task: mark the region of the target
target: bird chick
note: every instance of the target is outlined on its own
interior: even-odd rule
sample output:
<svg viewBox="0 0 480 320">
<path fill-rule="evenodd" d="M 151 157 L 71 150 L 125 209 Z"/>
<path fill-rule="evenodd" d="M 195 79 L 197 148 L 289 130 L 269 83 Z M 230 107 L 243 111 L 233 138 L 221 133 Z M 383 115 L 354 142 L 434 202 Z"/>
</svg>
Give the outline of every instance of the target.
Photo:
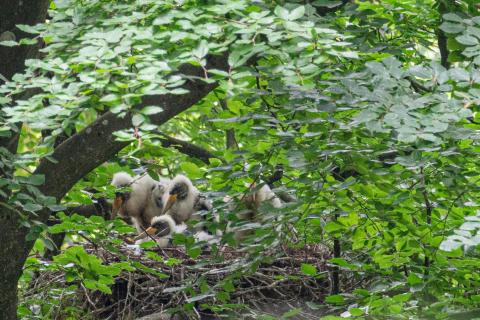
<svg viewBox="0 0 480 320">
<path fill-rule="evenodd" d="M 138 243 L 143 241 L 148 240 L 147 237 L 159 237 L 155 240 L 160 247 L 166 247 L 170 242 L 174 233 L 182 233 L 186 231 L 187 226 L 183 223 L 177 225 L 174 219 L 170 215 L 166 214 L 160 216 L 156 216 L 152 219 L 151 224 L 145 231 L 141 233 L 134 239 Z"/>
<path fill-rule="evenodd" d="M 250 222 L 255 221 L 257 216 L 258 210 L 263 203 L 268 202 L 275 208 L 281 208 L 283 205 L 281 201 L 275 194 L 267 184 L 266 184 L 254 192 L 246 195 L 241 198 L 239 202 L 243 203 L 246 209 L 237 211 L 236 215 L 239 219 L 247 223 Z M 252 233 L 253 230 L 243 229 L 241 227 L 234 231 L 234 237 L 237 242 L 242 241 L 247 235 Z M 233 199 L 229 197 L 225 197 L 224 201 L 231 202 L 230 210 L 238 210 L 238 207 L 233 204 Z M 255 188 L 255 184 L 249 185 L 247 186 L 251 189 Z"/>
<path fill-rule="evenodd" d="M 164 195 L 164 201 L 165 205 L 163 211 L 164 214 L 169 213 L 178 224 L 189 220 L 196 211 L 203 210 L 210 210 L 212 207 L 211 203 L 203 196 L 200 193 L 193 185 L 189 178 L 183 175 L 177 175 L 172 180 L 169 185 L 168 191 Z"/>
<path fill-rule="evenodd" d="M 151 220 L 154 216 L 161 215 L 163 210 L 163 197 L 170 180 L 164 179 L 158 181 L 154 180 L 147 174 L 134 177 L 125 172 L 118 172 L 113 177 L 111 184 L 117 188 L 124 187 L 131 187 L 131 192 L 117 192 L 112 207 L 112 219 L 118 215 L 122 217 L 130 217 L 139 234 L 145 229 L 150 226 Z"/>
<path fill-rule="evenodd" d="M 151 187 L 149 198 L 148 196 L 146 203 L 145 208 L 142 215 L 145 222 L 147 222 L 147 225 L 150 225 L 153 218 L 162 214 L 164 207 L 164 201 L 163 203 L 164 195 L 171 180 L 162 178 Z"/>
</svg>

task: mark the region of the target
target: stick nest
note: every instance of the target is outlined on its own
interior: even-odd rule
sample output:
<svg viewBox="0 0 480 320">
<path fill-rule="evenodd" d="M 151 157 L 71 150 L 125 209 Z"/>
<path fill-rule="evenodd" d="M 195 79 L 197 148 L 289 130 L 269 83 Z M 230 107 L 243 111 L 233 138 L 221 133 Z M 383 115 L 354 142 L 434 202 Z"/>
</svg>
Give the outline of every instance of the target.
<svg viewBox="0 0 480 320">
<path fill-rule="evenodd" d="M 139 252 L 125 246 L 121 246 L 121 254 L 87 244 L 85 250 L 100 257 L 105 264 L 128 260 L 140 263 L 167 276 L 160 277 L 147 271 L 138 269 L 132 272 L 123 271 L 115 280 L 115 284 L 111 286 L 112 295 L 86 289 L 83 285 L 79 285 L 74 303 L 82 310 L 86 310 L 95 319 L 136 319 L 143 316 L 154 315 L 143 319 L 215 319 L 222 318 L 221 314 L 234 314 L 236 318 L 241 318 L 240 313 L 246 318 L 256 318 L 259 314 L 281 315 L 293 308 L 298 308 L 297 317 L 303 319 L 318 319 L 320 314 L 316 307 L 323 302 L 325 296 L 331 293 L 331 279 L 332 267 L 327 267 L 326 262 L 331 256 L 328 248 L 322 245 L 310 245 L 300 249 L 278 248 L 262 255 L 272 257 L 271 263 L 248 264 L 245 253 L 228 247 L 224 248 L 214 257 L 209 249 L 205 249 L 199 257 L 193 259 L 188 256 L 183 247 L 153 248 L 148 250 L 158 254 L 164 261 L 156 261 Z M 41 272 L 32 283 L 26 295 L 36 295 L 54 282 L 58 286 L 67 286 L 73 284 L 66 282 L 63 272 L 59 271 Z M 223 310 L 205 307 L 226 305 L 221 303 L 212 291 L 199 300 L 201 282 L 213 288 L 227 278 L 231 278 L 234 286 L 228 294 L 230 310 Z M 302 269 L 303 264 L 316 266 L 317 277 L 306 275 Z M 165 262 L 170 258 L 178 259 L 173 265 Z M 187 312 L 183 307 L 187 302 L 190 306 Z M 182 290 L 188 285 L 192 290 Z M 233 303 L 244 306 L 233 307 Z M 176 315 L 171 317 L 172 310 Z"/>
</svg>

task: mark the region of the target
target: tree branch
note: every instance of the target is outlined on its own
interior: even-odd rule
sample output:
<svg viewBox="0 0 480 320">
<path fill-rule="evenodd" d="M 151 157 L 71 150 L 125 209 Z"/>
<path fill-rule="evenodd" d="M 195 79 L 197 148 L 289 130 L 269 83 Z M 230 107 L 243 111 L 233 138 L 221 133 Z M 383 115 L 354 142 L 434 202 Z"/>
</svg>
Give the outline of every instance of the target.
<svg viewBox="0 0 480 320">
<path fill-rule="evenodd" d="M 239 148 L 238 144 L 236 140 L 235 130 L 232 128 L 225 130 L 226 137 L 226 145 L 225 145 L 227 149 L 237 149 Z M 216 96 L 219 102 L 219 103 L 223 110 L 229 110 L 228 108 L 227 101 L 226 99 L 222 99 L 215 93 Z"/>
<path fill-rule="evenodd" d="M 439 28 L 437 30 L 437 41 L 440 53 L 441 59 L 441 65 L 447 69 L 449 69 L 450 65 L 448 61 L 449 54 L 447 42 L 447 38 L 444 32 Z M 440 23 L 443 19 L 442 15 L 446 13 L 447 9 L 444 2 L 440 0 L 438 9 L 440 16 Z"/>
<path fill-rule="evenodd" d="M 322 5 L 324 6 L 317 6 L 316 9 L 316 13 L 321 16 L 324 16 L 330 13 L 333 13 L 339 10 L 344 7 L 347 3 L 351 2 L 351 0 L 341 0 L 343 1 L 339 4 L 334 6 Z"/>
<path fill-rule="evenodd" d="M 198 146 L 185 141 L 174 138 L 167 135 L 159 132 L 158 134 L 162 136 L 160 139 L 162 146 L 167 148 L 170 147 L 176 148 L 180 152 L 192 157 L 196 158 L 202 161 L 207 164 L 209 164 L 209 158 L 218 158 L 214 154 L 207 150 Z"/>
<path fill-rule="evenodd" d="M 72 186 L 86 174 L 110 158 L 129 143 L 119 141 L 111 134 L 117 131 L 132 127 L 131 114 L 121 118 L 111 112 L 107 112 L 81 131 L 70 137 L 56 148 L 52 156 L 57 161 L 55 163 L 44 158 L 34 173 L 45 175 L 45 183 L 40 189 L 45 195 L 52 196 L 60 200 Z M 163 108 L 162 112 L 151 117 L 150 120 L 157 125 L 161 125 L 198 102 L 217 86 L 217 83 L 208 83 L 199 79 L 205 75 L 202 68 L 191 65 L 180 66 L 179 73 L 189 79 L 182 87 L 190 92 L 182 95 L 175 95 L 169 94 L 163 95 L 145 96 L 141 104 L 135 107 L 141 108 L 150 105 L 157 105 Z M 227 70 L 227 61 L 226 56 L 213 56 L 208 59 L 207 69 Z M 41 218 L 46 219 L 48 215 Z"/>
</svg>

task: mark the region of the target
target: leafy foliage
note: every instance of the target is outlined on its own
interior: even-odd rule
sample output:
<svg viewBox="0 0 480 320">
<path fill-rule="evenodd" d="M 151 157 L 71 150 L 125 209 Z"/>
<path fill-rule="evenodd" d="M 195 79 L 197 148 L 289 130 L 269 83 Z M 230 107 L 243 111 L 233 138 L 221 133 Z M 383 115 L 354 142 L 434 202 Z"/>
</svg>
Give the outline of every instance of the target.
<svg viewBox="0 0 480 320">
<path fill-rule="evenodd" d="M 73 135 L 108 110 L 122 117 L 131 112 L 133 125 L 140 133 L 141 138 L 131 130 L 115 133 L 120 140 L 133 142 L 112 162 L 96 169 L 70 191 L 65 204 L 91 202 L 81 189 L 92 185 L 111 197 L 113 191 L 106 187 L 112 172 L 128 167 L 168 175 L 183 171 L 211 196 L 221 220 L 207 225 L 211 231 L 227 229 L 227 224 L 256 231 L 240 246 L 247 254 L 243 262 L 231 267 L 232 277 L 213 288 L 185 291 L 194 296 L 184 308 L 193 308 L 192 302 L 210 299 L 242 275 L 254 272 L 259 265 L 272 262 L 284 244 L 296 248 L 318 242 L 332 249 L 338 243 L 342 250 L 329 260 L 332 272 L 339 269 L 341 281 L 359 283 L 355 289 L 345 285 L 322 300 L 327 306 L 321 312 L 351 317 L 441 318 L 458 311 L 478 308 L 478 190 L 478 131 L 480 22 L 475 1 L 392 0 L 343 2 L 339 1 L 287 2 L 213 1 L 97 1 L 57 0 L 48 23 L 37 26 L 19 26 L 24 32 L 37 33 L 46 42 L 42 59 L 28 60 L 27 71 L 1 87 L 2 121 L 0 135 L 12 129 L 23 131 L 25 151 L 15 160 L 5 151 L 5 164 L 17 168 L 17 175 L 0 181 L 11 204 L 20 205 L 23 211 L 36 212 L 48 203 L 35 204 L 11 182 L 17 180 L 28 186 L 41 183 L 39 176 L 25 176 L 21 168 L 35 168 L 40 158 L 49 157 L 60 134 Z M 204 70 L 203 82 L 217 82 L 219 86 L 199 103 L 158 129 L 153 120 L 166 106 L 136 106 L 148 95 L 186 93 L 182 85 L 191 80 L 176 73 L 184 65 L 197 65 Z M 54 259 L 56 268 L 69 268 L 67 275 L 88 289 L 108 292 L 115 275 L 134 266 L 122 262 L 108 267 L 76 245 L 66 250 Z M 245 226 L 222 200 L 225 195 L 242 197 L 254 181 L 260 186 L 281 170 L 282 178 L 274 183 L 277 194 L 293 194 L 297 200 L 277 210 L 268 204 L 259 207 L 258 220 Z M 114 248 L 125 226 L 98 218 L 60 215 L 62 222 L 49 230 L 82 235 L 95 244 Z M 207 164 L 161 146 L 162 133 L 182 138 L 208 150 L 215 156 Z M 190 237 L 178 237 L 175 242 L 185 244 L 190 257 L 197 258 L 202 247 Z M 212 55 L 227 57 L 229 70 L 209 69 L 207 61 Z M 317 278 L 317 268 L 306 261 L 301 267 L 302 274 Z M 225 144 L 225 132 L 234 132 L 237 147 Z M 229 232 L 222 237 L 223 244 L 237 245 Z M 232 302 L 217 294 L 217 308 Z M 293 309 L 282 317 L 294 317 L 299 310 Z M 450 65 L 441 62 L 447 53 Z M 17 45 L 9 40 L 2 45 Z M 41 139 L 39 132 L 49 130 Z"/>
</svg>

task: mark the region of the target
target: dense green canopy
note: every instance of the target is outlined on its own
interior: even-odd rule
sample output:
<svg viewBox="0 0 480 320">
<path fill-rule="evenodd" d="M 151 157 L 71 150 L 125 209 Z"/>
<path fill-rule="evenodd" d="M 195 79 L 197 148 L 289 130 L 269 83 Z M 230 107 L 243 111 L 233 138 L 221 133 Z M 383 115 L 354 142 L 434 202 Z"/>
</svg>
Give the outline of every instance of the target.
<svg viewBox="0 0 480 320">
<path fill-rule="evenodd" d="M 238 220 L 223 199 L 249 193 L 248 186 L 270 184 L 285 204 L 281 210 L 268 205 L 260 207 L 259 219 L 249 227 L 256 230 L 241 246 L 246 253 L 243 264 L 232 267 L 232 276 L 215 286 L 179 283 L 190 300 L 183 307 L 191 311 L 192 301 L 202 301 L 221 310 L 237 309 L 230 298 L 236 279 L 273 260 L 271 252 L 281 252 L 284 246 L 297 249 L 320 244 L 332 252 L 328 264 L 332 292 L 310 306 L 332 316 L 387 318 L 439 318 L 479 308 L 479 253 L 480 235 L 478 145 L 480 120 L 476 113 L 480 99 L 480 9 L 475 0 L 290 1 L 52 0 L 47 22 L 36 25 L 17 25 L 16 34 L 0 34 L 3 47 L 40 46 L 39 55 L 26 61 L 25 73 L 18 73 L 0 86 L 0 136 L 5 139 L 19 135 L 18 149 L 0 148 L 2 206 L 13 208 L 29 231 L 26 240 L 38 239 L 32 253 L 53 249 L 51 234 L 66 232 L 77 244 L 61 252 L 48 267 L 37 254 L 29 258 L 20 282 L 23 293 L 35 270 L 64 270 L 73 288 L 55 288 L 73 293 L 78 286 L 111 294 L 110 286 L 121 271 L 147 267 L 126 260 L 108 266 L 78 245 L 89 241 L 116 250 L 121 242 L 117 235 L 133 231 L 122 222 L 71 215 L 74 207 L 91 204 L 93 199 L 112 198 L 115 190 L 109 185 L 113 172 L 144 168 L 153 176 L 185 173 L 212 201 L 221 221 L 207 223 L 212 232 Z M 19 315 L 32 320 L 62 314 L 80 319 L 88 311 L 48 305 L 60 291 L 54 291 L 42 302 L 34 301 L 42 310 L 32 310 L 32 297 L 21 298 Z M 178 236 L 177 245 L 185 246 L 190 257 L 196 258 L 203 247 L 188 236 Z M 308 277 L 324 278 L 307 259 L 300 270 Z M 222 243 L 235 246 L 232 234 L 224 233 Z M 341 284 L 346 280 L 357 285 L 352 288 Z M 58 224 L 48 222 L 55 216 Z"/>
</svg>

